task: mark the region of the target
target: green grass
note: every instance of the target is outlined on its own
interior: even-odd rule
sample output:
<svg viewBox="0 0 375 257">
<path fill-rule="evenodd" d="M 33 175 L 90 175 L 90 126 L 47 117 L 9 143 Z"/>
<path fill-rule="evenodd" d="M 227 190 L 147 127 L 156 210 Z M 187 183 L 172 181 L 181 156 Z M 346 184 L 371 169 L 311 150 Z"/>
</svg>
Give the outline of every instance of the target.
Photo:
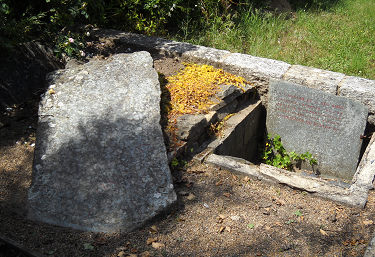
<svg viewBox="0 0 375 257">
<path fill-rule="evenodd" d="M 195 26 L 194 22 L 188 18 L 184 20 L 184 25 L 181 30 L 179 36 L 175 36 L 174 40 L 181 40 L 196 44 L 262 57 L 285 61 L 291 64 L 299 64 L 371 79 L 375 79 L 375 0 L 341 0 L 324 10 L 317 7 L 306 10 L 298 9 L 289 17 L 277 17 L 271 14 L 255 10 L 250 11 L 243 9 L 240 15 L 216 17 L 211 18 L 204 28 Z"/>
</svg>

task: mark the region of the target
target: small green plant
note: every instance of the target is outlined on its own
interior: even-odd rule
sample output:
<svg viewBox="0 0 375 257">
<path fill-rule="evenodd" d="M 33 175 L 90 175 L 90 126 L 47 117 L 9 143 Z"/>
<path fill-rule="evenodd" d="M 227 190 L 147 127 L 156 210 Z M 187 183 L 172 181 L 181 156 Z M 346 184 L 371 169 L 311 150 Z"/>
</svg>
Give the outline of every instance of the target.
<svg viewBox="0 0 375 257">
<path fill-rule="evenodd" d="M 293 161 L 298 162 L 306 160 L 313 166 L 317 163 L 317 159 L 313 158 L 311 153 L 307 152 L 303 154 L 298 154 L 293 151 L 288 153 L 283 146 L 281 142 L 281 137 L 275 134 L 275 136 L 272 140 L 271 134 L 268 134 L 268 141 L 262 153 L 262 158 L 266 164 L 281 168 L 288 170 L 291 170 Z M 277 152 L 277 154 L 274 153 Z"/>
<path fill-rule="evenodd" d="M 286 222 L 287 225 L 288 223 L 288 225 L 292 223 L 295 223 L 296 221 L 292 219 Z"/>
<path fill-rule="evenodd" d="M 171 168 L 176 168 L 179 164 L 178 160 L 176 159 L 178 158 L 174 158 L 172 162 L 171 163 Z"/>
<path fill-rule="evenodd" d="M 94 246 L 93 246 L 89 243 L 85 243 L 84 245 L 84 249 L 87 250 L 94 250 Z"/>
<path fill-rule="evenodd" d="M 181 163 L 183 167 L 186 167 L 188 164 L 189 163 L 185 160 L 181 160 Z"/>
<path fill-rule="evenodd" d="M 247 225 L 250 229 L 253 229 L 255 226 L 255 224 L 253 223 L 251 223 Z"/>
<path fill-rule="evenodd" d="M 56 41 L 56 47 L 54 51 L 55 51 L 57 57 L 61 58 L 63 53 L 65 53 L 68 57 L 78 59 L 83 59 L 85 56 L 85 52 L 82 50 L 85 48 L 84 39 L 82 35 L 81 37 L 78 33 L 74 33 L 68 32 L 68 34 L 66 35 L 59 35 Z"/>
<path fill-rule="evenodd" d="M 303 216 L 302 215 L 302 214 L 299 209 L 295 212 L 294 213 L 295 215 L 299 217 Z"/>
</svg>

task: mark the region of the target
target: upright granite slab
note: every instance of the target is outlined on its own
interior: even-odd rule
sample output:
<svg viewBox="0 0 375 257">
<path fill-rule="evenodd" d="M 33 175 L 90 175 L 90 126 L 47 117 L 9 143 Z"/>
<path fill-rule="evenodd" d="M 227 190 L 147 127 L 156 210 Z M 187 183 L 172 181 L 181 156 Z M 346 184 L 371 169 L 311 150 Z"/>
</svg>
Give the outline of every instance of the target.
<svg viewBox="0 0 375 257">
<path fill-rule="evenodd" d="M 322 91 L 310 88 L 285 81 L 277 80 L 271 80 L 269 87 L 269 99 L 267 113 L 267 132 L 272 135 L 277 134 L 281 136 L 282 143 L 287 151 L 294 151 L 299 154 L 309 151 L 317 160 L 316 171 L 326 176 L 345 179 L 350 181 L 355 173 L 362 143 L 361 135 L 364 133 L 368 111 L 367 108 L 360 103 L 343 97 L 339 97 Z"/>
<path fill-rule="evenodd" d="M 160 89 L 157 72 L 153 69 L 153 60 L 148 52 L 139 52 L 131 54 L 118 54 L 103 62 L 98 61 L 74 68 L 53 73 L 47 81 L 52 81 L 48 91 L 43 95 L 39 109 L 39 117 L 32 182 L 29 192 L 29 218 L 53 224 L 90 231 L 113 232 L 127 232 L 139 226 L 176 201 L 176 197 L 167 161 L 166 151 L 160 124 Z"/>
</svg>

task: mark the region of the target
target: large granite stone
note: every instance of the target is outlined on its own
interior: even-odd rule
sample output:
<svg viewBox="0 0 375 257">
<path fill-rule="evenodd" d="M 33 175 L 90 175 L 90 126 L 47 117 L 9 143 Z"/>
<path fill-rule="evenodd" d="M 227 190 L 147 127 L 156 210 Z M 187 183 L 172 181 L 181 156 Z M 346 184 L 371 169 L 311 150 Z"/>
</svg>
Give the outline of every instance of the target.
<svg viewBox="0 0 375 257">
<path fill-rule="evenodd" d="M 133 54 L 119 54 L 103 62 L 95 62 L 51 74 L 48 81 L 54 82 L 43 96 L 39 108 L 39 117 L 32 183 L 29 193 L 29 218 L 53 224 L 91 231 L 114 232 L 125 232 L 134 229 L 176 201 L 176 195 L 174 191 L 160 124 L 160 89 L 157 72 L 153 68 L 153 60 L 148 52 L 138 52 Z"/>
<path fill-rule="evenodd" d="M 267 113 L 267 127 L 268 133 L 272 135 L 277 134 L 281 136 L 282 143 L 287 151 L 294 151 L 299 154 L 309 151 L 317 159 L 318 163 L 316 170 L 323 175 L 344 179 L 351 180 L 356 170 L 357 164 L 362 142 L 360 135 L 364 133 L 368 111 L 361 103 L 314 89 L 284 81 L 271 80 L 269 88 L 269 99 Z"/>
</svg>

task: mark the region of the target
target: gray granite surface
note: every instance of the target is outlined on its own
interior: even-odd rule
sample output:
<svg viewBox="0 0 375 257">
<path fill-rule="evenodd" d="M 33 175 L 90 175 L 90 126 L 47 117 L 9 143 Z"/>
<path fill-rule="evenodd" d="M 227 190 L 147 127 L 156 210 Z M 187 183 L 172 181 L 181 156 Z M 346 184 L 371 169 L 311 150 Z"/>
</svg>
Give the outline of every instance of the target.
<svg viewBox="0 0 375 257">
<path fill-rule="evenodd" d="M 51 84 L 48 91 L 43 95 L 39 109 L 39 116 L 32 183 L 29 193 L 29 218 L 53 224 L 91 231 L 114 232 L 129 231 L 139 226 L 176 201 L 171 175 L 167 162 L 167 156 L 160 124 L 160 89 L 157 72 L 153 69 L 153 60 L 148 52 L 138 52 L 131 54 L 119 54 L 103 62 L 95 62 L 51 74 L 47 80 Z"/>
<path fill-rule="evenodd" d="M 360 103 L 343 97 L 339 97 L 322 91 L 284 81 L 271 80 L 269 87 L 269 98 L 267 114 L 267 131 L 273 138 L 276 133 L 281 136 L 282 143 L 288 152 L 293 151 L 299 154 L 309 151 L 317 159 L 318 163 L 314 169 L 323 175 L 349 180 L 351 180 L 356 170 L 359 155 L 362 143 L 360 136 L 364 133 L 368 111 L 367 108 Z"/>
</svg>

